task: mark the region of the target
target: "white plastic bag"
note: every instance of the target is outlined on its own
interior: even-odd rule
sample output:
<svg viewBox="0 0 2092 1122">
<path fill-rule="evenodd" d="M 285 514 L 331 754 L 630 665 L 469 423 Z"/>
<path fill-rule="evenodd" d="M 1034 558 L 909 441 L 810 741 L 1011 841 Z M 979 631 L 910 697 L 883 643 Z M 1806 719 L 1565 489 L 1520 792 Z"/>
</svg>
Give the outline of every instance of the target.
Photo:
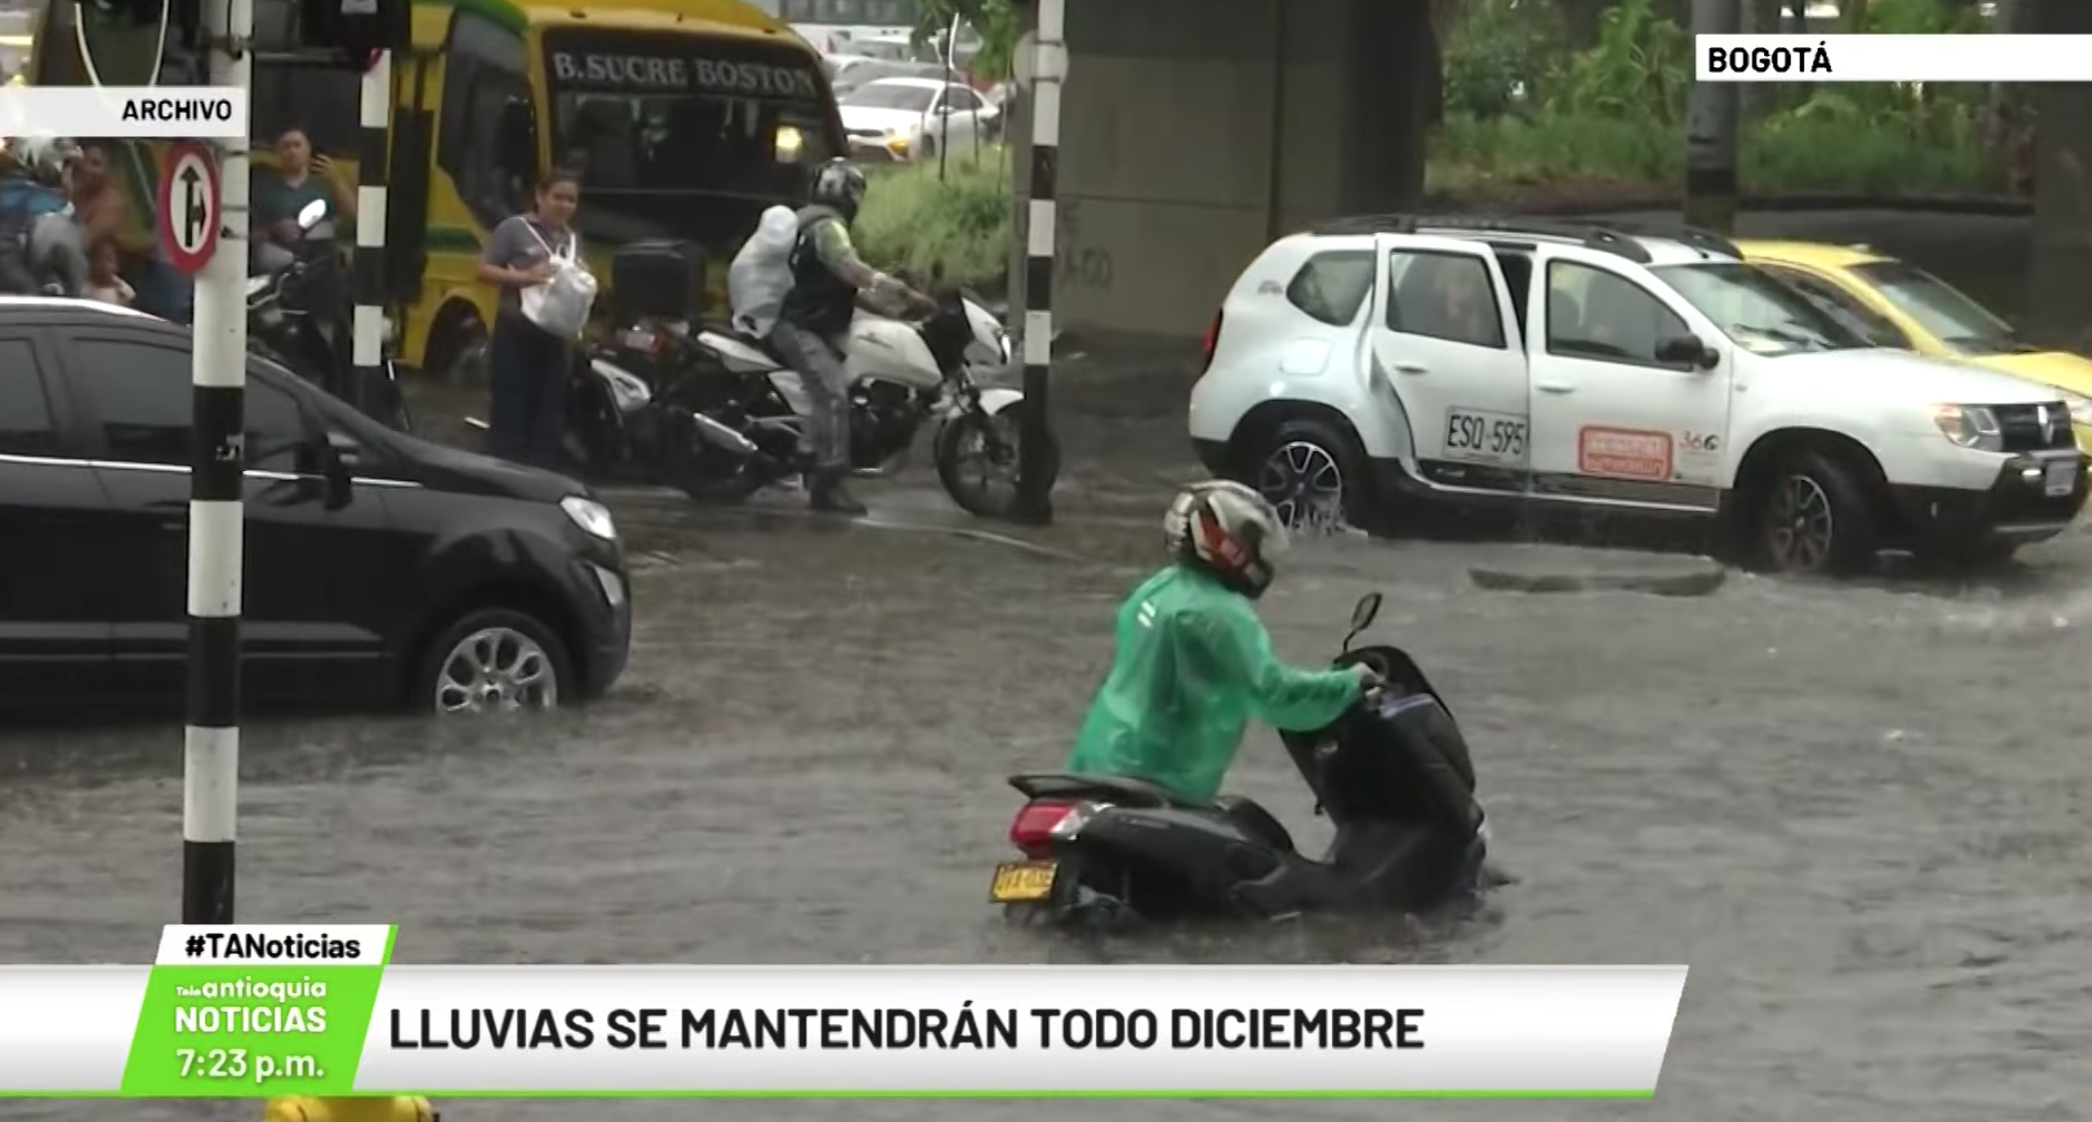
<svg viewBox="0 0 2092 1122">
<path fill-rule="evenodd" d="M 570 235 L 562 252 L 552 248 L 531 225 L 530 232 L 546 249 L 555 272 L 546 282 L 523 289 L 520 294 L 520 309 L 525 318 L 547 332 L 562 338 L 570 338 L 579 334 L 587 322 L 599 287 L 595 279 L 580 262 L 579 235 Z"/>
<path fill-rule="evenodd" d="M 777 320 L 783 301 L 793 285 L 789 258 L 798 238 L 799 224 L 793 209 L 780 205 L 763 211 L 756 230 L 733 259 L 728 273 L 729 294 L 734 328 L 756 338 L 766 338 Z"/>
</svg>

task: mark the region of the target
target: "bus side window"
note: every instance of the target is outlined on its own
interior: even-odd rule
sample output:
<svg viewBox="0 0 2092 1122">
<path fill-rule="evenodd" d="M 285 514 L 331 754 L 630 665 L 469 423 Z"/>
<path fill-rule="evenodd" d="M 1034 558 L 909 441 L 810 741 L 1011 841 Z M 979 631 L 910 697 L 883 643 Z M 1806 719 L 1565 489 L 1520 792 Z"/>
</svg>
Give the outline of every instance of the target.
<svg viewBox="0 0 2092 1122">
<path fill-rule="evenodd" d="M 496 147 L 502 106 L 513 99 L 532 104 L 522 39 L 517 33 L 470 9 L 458 8 L 452 20 L 446 54 L 437 148 L 439 166 L 450 175 L 463 202 L 483 225 L 490 228 L 516 211 L 527 185 L 513 181 L 507 170 L 498 167 Z"/>
<path fill-rule="evenodd" d="M 272 146 L 286 129 L 297 126 L 306 132 L 316 151 L 336 158 L 353 159 L 357 152 L 360 100 L 360 75 L 351 70 L 272 61 L 254 63 L 250 119 L 250 141 L 260 147 Z M 294 0 L 255 0 L 255 44 L 260 51 L 289 51 L 297 48 L 297 6 Z"/>
</svg>

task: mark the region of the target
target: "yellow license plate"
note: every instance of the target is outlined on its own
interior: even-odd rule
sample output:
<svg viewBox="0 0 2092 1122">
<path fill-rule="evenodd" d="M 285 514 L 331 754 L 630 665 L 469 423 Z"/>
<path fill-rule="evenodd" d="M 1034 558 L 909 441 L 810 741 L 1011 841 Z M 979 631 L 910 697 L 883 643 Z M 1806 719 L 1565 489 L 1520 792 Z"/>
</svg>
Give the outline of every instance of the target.
<svg viewBox="0 0 2092 1122">
<path fill-rule="evenodd" d="M 1050 895 L 1055 879 L 1056 863 L 1048 861 L 1005 863 L 997 866 L 991 885 L 990 898 L 993 903 L 1014 903 L 1041 900 Z"/>
</svg>

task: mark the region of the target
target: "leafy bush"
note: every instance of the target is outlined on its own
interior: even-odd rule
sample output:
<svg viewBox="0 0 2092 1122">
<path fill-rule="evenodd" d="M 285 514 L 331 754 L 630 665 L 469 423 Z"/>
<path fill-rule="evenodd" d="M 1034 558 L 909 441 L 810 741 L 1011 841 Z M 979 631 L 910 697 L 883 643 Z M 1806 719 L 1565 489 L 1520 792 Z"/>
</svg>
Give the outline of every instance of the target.
<svg viewBox="0 0 2092 1122">
<path fill-rule="evenodd" d="M 1585 51 L 1569 51 L 1533 0 L 1474 0 L 1446 44 L 1447 117 L 1433 144 L 1430 186 L 1434 193 L 1472 198 L 1572 181 L 1673 190 L 1681 183 L 1692 69 L 1689 33 L 1646 0 L 1619 0 L 1601 19 L 1597 42 Z M 2002 162 L 1986 153 L 1982 126 L 1986 87 L 1893 84 L 1748 87 L 1739 173 L 1748 192 L 1827 191 L 1888 195 L 1922 192 L 1996 192 L 2007 186 Z M 1894 33 L 1982 32 L 1988 28 L 1976 11 L 1929 0 L 1873 0 L 1862 16 L 1866 31 Z"/>
<path fill-rule="evenodd" d="M 985 147 L 976 155 L 949 155 L 942 179 L 938 161 L 876 169 L 856 228 L 860 249 L 868 261 L 879 267 L 905 272 L 926 284 L 931 278 L 989 289 L 1001 289 L 1005 279 L 1011 242 L 1012 201 L 1007 157 L 1000 147 Z"/>
</svg>

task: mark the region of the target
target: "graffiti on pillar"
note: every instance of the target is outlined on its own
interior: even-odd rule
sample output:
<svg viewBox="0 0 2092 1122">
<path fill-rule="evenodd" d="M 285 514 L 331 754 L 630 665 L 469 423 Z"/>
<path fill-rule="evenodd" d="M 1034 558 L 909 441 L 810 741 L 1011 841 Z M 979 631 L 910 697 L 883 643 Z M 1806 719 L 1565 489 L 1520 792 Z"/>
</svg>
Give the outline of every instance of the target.
<svg viewBox="0 0 2092 1122">
<path fill-rule="evenodd" d="M 1115 286 L 1115 261 L 1111 250 L 1107 246 L 1086 240 L 1081 218 L 1081 203 L 1070 200 L 1061 200 L 1057 208 L 1057 241 L 1056 286 L 1109 292 Z"/>
</svg>

